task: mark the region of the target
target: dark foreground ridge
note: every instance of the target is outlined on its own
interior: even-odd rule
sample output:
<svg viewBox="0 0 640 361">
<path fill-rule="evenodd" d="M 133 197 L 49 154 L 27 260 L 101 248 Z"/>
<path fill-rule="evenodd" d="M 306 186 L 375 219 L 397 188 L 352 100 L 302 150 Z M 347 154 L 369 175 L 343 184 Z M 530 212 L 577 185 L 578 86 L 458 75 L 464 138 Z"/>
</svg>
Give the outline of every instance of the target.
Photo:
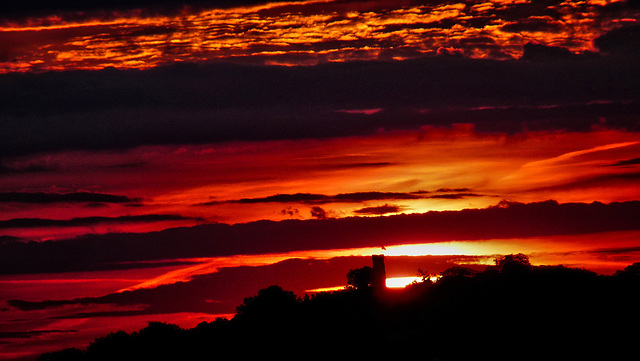
<svg viewBox="0 0 640 361">
<path fill-rule="evenodd" d="M 264 358 L 273 356 L 283 359 L 347 358 L 445 360 L 623 360 L 637 354 L 640 289 L 640 263 L 636 263 L 612 275 L 600 275 L 586 270 L 556 266 L 531 266 L 527 259 L 506 256 L 480 273 L 460 266 L 446 270 L 437 282 L 424 281 L 400 290 L 361 287 L 301 298 L 277 286 L 268 287 L 238 306 L 236 316 L 230 320 L 220 319 L 188 329 L 169 324 L 154 322 L 135 333 L 116 332 L 95 340 L 85 350 L 69 349 L 42 355 L 39 361 L 112 360 L 191 360 Z"/>
</svg>

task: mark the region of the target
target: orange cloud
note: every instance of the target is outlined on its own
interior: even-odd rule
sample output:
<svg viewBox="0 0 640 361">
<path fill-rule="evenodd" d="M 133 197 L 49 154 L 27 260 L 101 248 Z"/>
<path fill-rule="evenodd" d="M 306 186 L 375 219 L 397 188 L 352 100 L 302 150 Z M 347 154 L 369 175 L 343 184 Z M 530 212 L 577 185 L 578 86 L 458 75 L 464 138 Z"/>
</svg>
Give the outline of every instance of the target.
<svg viewBox="0 0 640 361">
<path fill-rule="evenodd" d="M 323 203 L 322 209 L 335 217 L 351 216 L 364 209 L 380 209 L 391 201 L 398 211 L 412 213 L 449 209 L 482 208 L 498 203 L 502 199 L 526 202 L 554 199 L 560 202 L 611 202 L 640 199 L 638 164 L 633 162 L 640 149 L 638 134 L 612 130 L 585 132 L 533 132 L 516 135 L 476 133 L 472 127 L 460 126 L 452 128 L 425 128 L 419 131 L 382 132 L 377 135 L 314 140 L 213 144 L 197 146 L 167 146 L 143 147 L 124 152 L 64 152 L 45 155 L 52 171 L 8 174 L 2 177 L 5 189 L 47 190 L 53 182 L 62 190 L 73 190 L 81 176 L 87 186 L 92 185 L 110 193 L 141 200 L 135 208 L 125 204 L 112 204 L 97 208 L 71 204 L 61 210 L 54 204 L 0 209 L 2 219 L 24 218 L 63 219 L 101 216 L 116 217 L 120 215 L 171 214 L 184 216 L 181 225 L 205 221 L 244 222 L 262 219 L 312 218 L 313 207 Z M 110 224 L 108 230 L 124 230 L 135 225 Z M 464 189 L 464 192 L 435 192 L 443 188 Z M 30 161 L 38 163 L 37 157 L 29 157 Z M 291 205 L 291 212 L 281 211 Z"/>
<path fill-rule="evenodd" d="M 594 51 L 593 40 L 603 34 L 622 25 L 621 19 L 637 17 L 637 10 L 621 6 L 615 11 L 602 11 L 611 2 L 565 2 L 546 8 L 519 1 L 494 3 L 463 4 L 381 5 L 376 2 L 351 8 L 339 1 L 309 1 L 308 2 L 278 3 L 226 9 L 206 9 L 186 11 L 161 16 L 133 10 L 105 14 L 87 12 L 77 16 L 47 16 L 22 22 L 6 22 L 0 29 L 0 44 L 4 44 L 4 54 L 0 54 L 0 72 L 82 69 L 101 69 L 107 67 L 145 69 L 163 64 L 185 61 L 245 59 L 252 62 L 307 65 L 330 61 L 367 60 L 383 57 L 401 59 L 411 55 L 435 54 L 438 49 L 459 48 L 468 56 L 478 58 L 521 57 L 523 44 L 533 42 L 564 47 L 573 52 Z"/>
</svg>

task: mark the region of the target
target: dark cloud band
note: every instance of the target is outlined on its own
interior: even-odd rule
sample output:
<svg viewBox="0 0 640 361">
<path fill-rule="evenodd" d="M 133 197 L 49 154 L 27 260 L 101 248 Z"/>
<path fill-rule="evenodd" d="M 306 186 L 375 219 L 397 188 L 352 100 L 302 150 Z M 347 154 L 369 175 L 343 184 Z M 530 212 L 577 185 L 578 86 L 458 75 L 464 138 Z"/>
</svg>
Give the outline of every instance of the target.
<svg viewBox="0 0 640 361">
<path fill-rule="evenodd" d="M 95 0 L 91 1 L 73 0 L 58 0 L 54 1 L 38 0 L 26 0 L 17 2 L 12 1 L 2 2 L 0 5 L 0 19 L 6 19 L 19 18 L 31 16 L 41 16 L 54 13 L 67 12 L 104 11 L 117 11 L 143 9 L 153 14 L 160 13 L 172 13 L 182 10 L 186 7 L 197 8 L 206 8 L 210 9 L 219 8 L 227 8 L 251 5 L 272 2 L 280 2 L 285 0 L 178 0 Z M 286 0 L 289 1 L 301 1 L 299 0 Z"/>
<path fill-rule="evenodd" d="M 174 221 L 179 220 L 193 220 L 195 219 L 178 215 L 169 215 L 149 214 L 147 215 L 128 216 L 108 217 L 82 217 L 65 220 L 34 218 L 18 218 L 0 221 L 0 229 L 19 228 L 59 227 L 67 227 L 90 226 L 101 224 L 115 224 L 126 223 L 149 222 Z"/>
<path fill-rule="evenodd" d="M 398 215 L 379 218 L 359 217 L 332 219 L 274 221 L 261 221 L 242 224 L 208 224 L 140 234 L 128 233 L 85 236 L 67 240 L 36 242 L 6 242 L 0 245 L 0 274 L 9 274 L 109 269 L 120 262 L 134 262 L 182 258 L 228 256 L 240 254 L 260 254 L 307 250 L 376 247 L 382 244 L 414 242 L 418 240 L 425 242 L 490 239 L 576 234 L 639 229 L 640 201 L 608 204 L 596 203 L 587 204 L 579 203 L 559 204 L 553 201 L 527 204 L 501 202 L 499 206 L 482 209 L 470 209 L 459 211 L 430 212 L 422 214 Z"/>
<path fill-rule="evenodd" d="M 142 200 L 138 198 L 133 198 L 126 196 L 101 193 L 80 192 L 70 193 L 56 193 L 34 192 L 4 192 L 0 194 L 0 203 L 28 203 L 39 204 L 62 203 L 138 203 Z"/>
<path fill-rule="evenodd" d="M 461 121 L 475 125 L 477 130 L 515 133 L 530 130 L 564 130 L 584 131 L 603 125 L 637 131 L 637 111 L 640 100 L 640 62 L 583 56 L 569 61 L 498 61 L 433 57 L 395 62 L 370 62 L 320 65 L 313 67 L 271 67 L 222 64 L 168 66 L 145 71 L 108 69 L 94 72 L 79 71 L 37 74 L 9 74 L 0 76 L 0 121 L 4 130 L 0 133 L 0 155 L 9 156 L 51 151 L 122 149 L 145 145 L 202 144 L 221 142 L 319 138 L 371 134 L 381 130 L 416 129 L 426 125 L 446 127 Z M 345 109 L 382 109 L 372 114 L 340 111 Z"/>
<path fill-rule="evenodd" d="M 405 208 L 402 206 L 385 204 L 381 206 L 365 207 L 355 211 L 353 212 L 360 215 L 382 215 L 392 213 L 397 213 L 403 210 Z"/>
<path fill-rule="evenodd" d="M 306 193 L 284 194 L 278 194 L 265 197 L 253 198 L 246 198 L 234 200 L 213 201 L 199 204 L 205 206 L 226 203 L 255 204 L 264 203 L 291 203 L 314 204 L 343 203 L 358 203 L 370 201 L 395 200 L 441 199 L 460 199 L 470 197 L 481 197 L 481 194 L 471 193 L 468 188 L 452 189 L 444 188 L 433 192 L 426 191 L 404 192 L 363 192 L 343 193 L 332 195 Z"/>
</svg>

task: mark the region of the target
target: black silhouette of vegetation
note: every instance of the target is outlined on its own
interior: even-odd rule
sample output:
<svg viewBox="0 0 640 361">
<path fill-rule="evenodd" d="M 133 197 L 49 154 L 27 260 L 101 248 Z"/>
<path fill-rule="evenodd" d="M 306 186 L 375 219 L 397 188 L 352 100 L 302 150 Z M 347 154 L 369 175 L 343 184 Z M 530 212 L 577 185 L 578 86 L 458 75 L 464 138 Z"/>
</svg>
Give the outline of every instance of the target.
<svg viewBox="0 0 640 361">
<path fill-rule="evenodd" d="M 372 286 L 374 275 L 373 268 L 367 266 L 363 266 L 365 267 L 350 270 L 347 274 L 347 287 L 356 289 L 360 289 Z"/>
<path fill-rule="evenodd" d="M 637 356 L 640 284 L 640 263 L 636 263 L 612 275 L 599 275 L 588 270 L 556 266 L 532 266 L 526 256 L 519 254 L 497 258 L 495 264 L 480 272 L 462 267 L 447 269 L 439 280 L 415 283 L 399 290 L 389 289 L 380 294 L 369 287 L 354 287 L 300 298 L 278 286 L 272 286 L 262 290 L 255 296 L 246 298 L 234 318 L 202 323 L 191 329 L 183 329 L 171 324 L 152 322 L 145 328 L 135 333 L 116 332 L 95 340 L 86 350 L 70 349 L 41 355 L 40 361 L 111 360 L 189 360 L 264 358 L 274 356 L 280 359 L 339 358 L 352 357 L 378 359 L 388 357 L 427 360 L 611 360 L 630 359 Z"/>
</svg>

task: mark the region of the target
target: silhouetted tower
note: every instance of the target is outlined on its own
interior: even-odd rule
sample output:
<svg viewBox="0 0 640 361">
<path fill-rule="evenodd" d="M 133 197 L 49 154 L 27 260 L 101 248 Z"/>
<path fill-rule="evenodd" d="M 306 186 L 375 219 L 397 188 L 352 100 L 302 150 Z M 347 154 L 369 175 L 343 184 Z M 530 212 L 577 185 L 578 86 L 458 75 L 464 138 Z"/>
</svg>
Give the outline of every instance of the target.
<svg viewBox="0 0 640 361">
<path fill-rule="evenodd" d="M 373 279 L 372 286 L 375 288 L 386 288 L 386 273 L 384 259 L 384 255 L 372 255 L 373 267 Z"/>
</svg>

